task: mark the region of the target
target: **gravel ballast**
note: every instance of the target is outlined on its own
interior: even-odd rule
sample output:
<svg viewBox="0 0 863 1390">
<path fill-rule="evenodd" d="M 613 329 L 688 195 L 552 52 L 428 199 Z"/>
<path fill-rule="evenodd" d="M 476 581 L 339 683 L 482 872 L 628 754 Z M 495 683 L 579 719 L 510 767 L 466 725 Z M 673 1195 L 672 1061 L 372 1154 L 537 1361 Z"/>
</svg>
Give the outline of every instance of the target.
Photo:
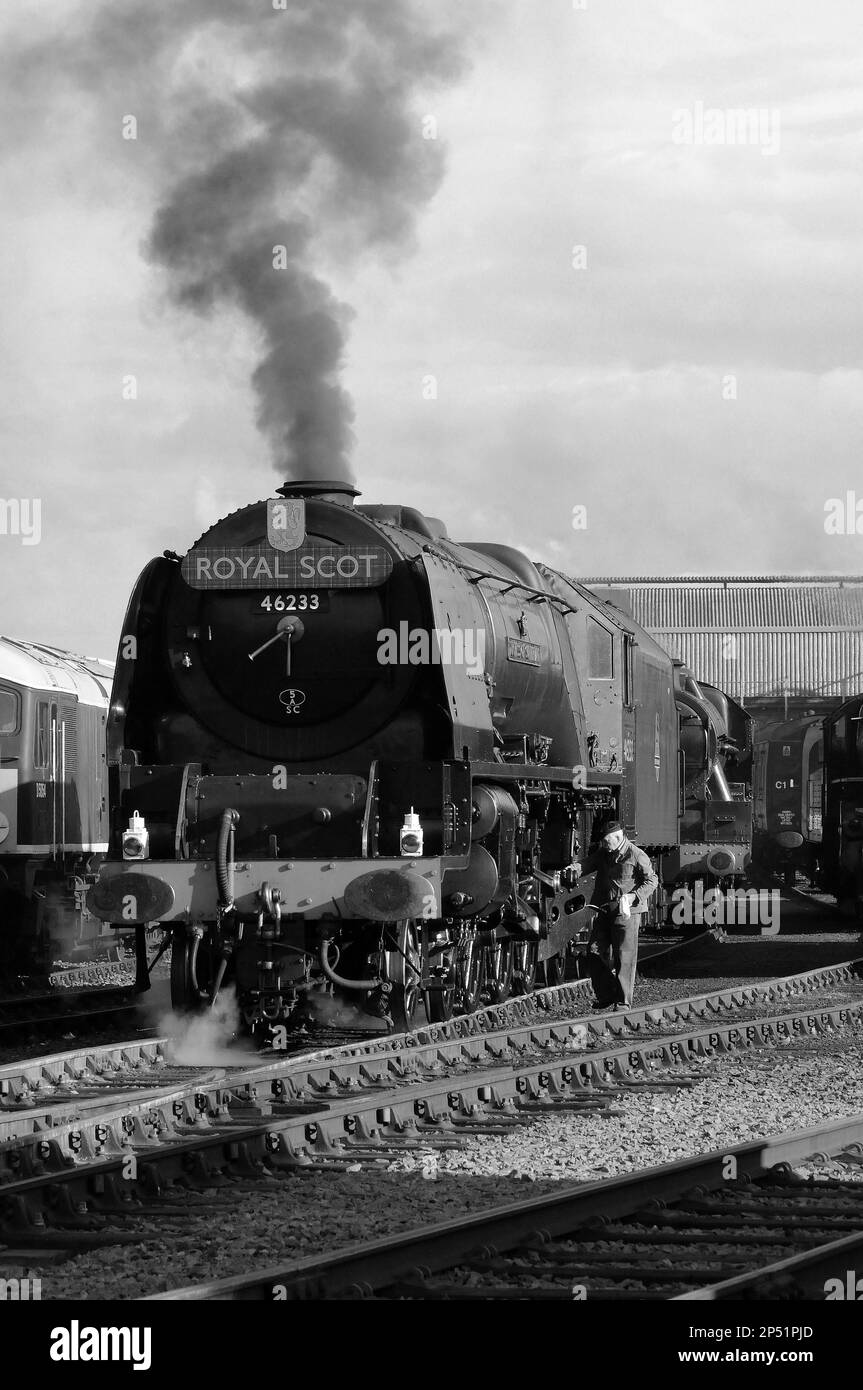
<svg viewBox="0 0 863 1390">
<path fill-rule="evenodd" d="M 306 1172 L 280 1179 L 187 1195 L 166 1193 L 167 1202 L 177 1202 L 177 1219 L 159 1224 L 143 1215 L 121 1225 L 124 1232 L 141 1231 L 142 1245 L 108 1248 L 54 1267 L 32 1268 L 42 1279 L 42 1297 L 48 1299 L 126 1299 L 199 1281 L 220 1278 L 432 1222 L 533 1193 L 554 1190 L 560 1181 L 592 1182 L 636 1169 L 863 1112 L 863 1039 L 840 1033 L 777 1049 L 761 1049 L 687 1065 L 702 1078 L 692 1089 L 631 1093 L 613 1101 L 618 1115 L 603 1118 L 598 1114 L 543 1114 L 531 1125 L 506 1134 L 466 1140 L 464 1149 L 400 1156 L 377 1169 L 337 1174 Z"/>
<path fill-rule="evenodd" d="M 116 1229 L 141 1236 L 141 1244 L 105 1248 L 59 1264 L 5 1269 L 41 1277 L 43 1299 L 130 1299 L 192 1283 L 229 1276 L 454 1217 L 470 1211 L 556 1189 L 560 1182 L 587 1182 L 863 1112 L 863 1038 L 849 1030 L 723 1056 L 693 1059 L 672 1075 L 697 1077 L 697 1085 L 655 1091 L 635 1090 L 613 1100 L 614 1113 L 544 1113 L 507 1134 L 465 1139 L 463 1149 L 406 1154 L 346 1173 L 304 1171 L 197 1192 L 166 1189 L 158 1210 L 175 1209 L 175 1217 L 140 1215 L 117 1223 Z M 816 969 L 863 955 L 858 932 L 820 931 L 780 938 L 706 936 L 645 965 L 635 990 L 636 1007 Z M 850 989 L 843 985 L 769 1006 L 763 1013 L 805 1012 Z M 560 1016 L 573 1017 L 577 1011 L 569 1006 Z M 584 1014 L 594 1011 L 585 999 Z"/>
</svg>

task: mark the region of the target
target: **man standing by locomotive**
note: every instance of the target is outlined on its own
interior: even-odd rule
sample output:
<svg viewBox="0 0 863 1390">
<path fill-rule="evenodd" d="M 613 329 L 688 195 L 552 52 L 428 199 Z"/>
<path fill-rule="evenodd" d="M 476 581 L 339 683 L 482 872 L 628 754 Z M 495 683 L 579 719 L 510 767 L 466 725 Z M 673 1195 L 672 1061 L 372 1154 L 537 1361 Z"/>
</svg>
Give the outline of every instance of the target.
<svg viewBox="0 0 863 1390">
<path fill-rule="evenodd" d="M 575 861 L 570 867 L 574 877 L 597 870 L 591 903 L 598 908 L 588 944 L 616 977 L 617 1000 L 599 1001 L 629 1008 L 632 1004 L 638 951 L 638 935 L 641 914 L 658 886 L 658 881 L 648 854 L 628 840 L 619 822 L 611 821 L 603 827 L 599 847 L 582 862 Z"/>
</svg>

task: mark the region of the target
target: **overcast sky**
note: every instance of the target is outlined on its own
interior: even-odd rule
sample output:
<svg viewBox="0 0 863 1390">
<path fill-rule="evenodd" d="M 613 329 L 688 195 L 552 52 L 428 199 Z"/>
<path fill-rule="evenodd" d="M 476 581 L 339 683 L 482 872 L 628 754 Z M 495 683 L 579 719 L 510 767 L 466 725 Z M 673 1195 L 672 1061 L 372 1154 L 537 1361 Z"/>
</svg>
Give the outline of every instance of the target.
<svg viewBox="0 0 863 1390">
<path fill-rule="evenodd" d="M 314 271 L 353 312 L 342 379 L 355 404 L 353 468 L 365 502 L 404 502 L 443 517 L 455 538 L 505 541 L 574 575 L 708 573 L 863 572 L 863 537 L 824 534 L 824 502 L 855 488 L 863 503 L 863 255 L 863 9 L 857 0 L 689 0 L 652 4 L 635 0 L 507 0 L 449 7 L 428 2 L 427 12 L 452 27 L 465 61 L 461 73 L 435 83 L 411 78 L 410 107 L 421 162 L 432 117 L 446 168 L 435 195 L 417 206 L 415 236 L 400 247 L 361 246 L 323 213 L 308 249 Z M 226 91 L 248 79 L 249 35 L 192 33 L 159 58 L 146 84 L 148 0 L 139 2 L 133 46 L 144 67 L 94 79 L 66 63 L 97 6 L 12 0 L 0 12 L 4 95 L 0 97 L 1 497 L 41 499 L 41 543 L 0 535 L 0 631 L 113 657 L 127 597 L 143 563 L 167 547 L 184 552 L 215 517 L 273 492 L 280 481 L 256 424 L 250 375 L 259 357 L 256 333 L 238 310 L 218 306 L 205 320 L 173 304 L 143 247 L 169 174 L 161 104 L 193 75 Z M 729 143 L 727 111 L 760 113 L 746 143 Z M 122 139 L 123 116 L 137 116 L 138 140 Z M 572 529 L 575 506 L 587 507 L 586 529 Z M 122 399 L 126 376 L 137 379 L 137 399 Z M 165 6 L 150 0 L 154 31 Z M 261 24 L 279 23 L 261 0 Z"/>
</svg>

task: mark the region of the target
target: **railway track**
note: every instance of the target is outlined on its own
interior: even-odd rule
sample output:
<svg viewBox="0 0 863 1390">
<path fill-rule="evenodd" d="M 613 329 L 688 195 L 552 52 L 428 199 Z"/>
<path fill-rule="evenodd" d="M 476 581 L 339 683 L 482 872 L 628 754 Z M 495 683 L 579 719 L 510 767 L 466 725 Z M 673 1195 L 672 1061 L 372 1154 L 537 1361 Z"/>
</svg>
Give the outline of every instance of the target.
<svg viewBox="0 0 863 1390">
<path fill-rule="evenodd" d="M 170 1040 L 160 1039 L 69 1054 L 0 1070 L 0 1236 L 3 1262 L 45 1259 L 45 1250 L 73 1253 L 97 1246 L 140 1241 L 127 1224 L 142 1219 L 151 1233 L 161 1220 L 175 1224 L 187 1206 L 166 1199 L 178 1183 L 192 1189 L 260 1183 L 314 1171 L 351 1172 L 408 1154 L 458 1147 L 476 1138 L 505 1134 L 551 1112 L 615 1114 L 615 1105 L 634 1092 L 696 1085 L 712 1057 L 769 1043 L 787 1047 L 811 1034 L 863 1028 L 863 997 L 856 963 L 851 964 L 616 1014 L 571 1017 L 583 988 L 565 985 L 508 1005 L 403 1038 L 374 1038 L 293 1058 L 240 1060 L 219 1067 L 178 1069 L 170 1064 Z M 852 999 L 799 1010 L 800 1001 L 824 989 L 857 992 Z M 754 1022 L 740 1016 L 753 1010 L 761 1014 Z M 548 1017 L 556 1008 L 569 1017 Z"/>
<path fill-rule="evenodd" d="M 863 1115 L 828 1125 L 748 1144 L 515 1203 L 315 1257 L 150 1296 L 150 1300 L 306 1300 L 311 1299 L 607 1301 L 769 1299 L 821 1299 L 839 1296 L 830 1281 L 845 1288 L 847 1271 L 856 1268 L 863 1253 L 863 1187 L 859 1181 L 806 1182 L 793 1174 L 793 1165 L 832 1156 L 859 1174 L 863 1159 Z"/>
<path fill-rule="evenodd" d="M 860 964 L 854 962 L 743 987 L 736 987 L 616 1013 L 572 1014 L 590 995 L 586 980 L 560 986 L 408 1035 L 371 1035 L 365 1040 L 268 1061 L 239 1052 L 214 1071 L 208 1064 L 192 1070 L 179 1084 L 167 1037 L 94 1047 L 0 1067 L 0 1180 L 13 1152 L 49 1149 L 59 1166 L 83 1153 L 128 1147 L 129 1124 L 146 1111 L 146 1125 L 165 1142 L 178 1122 L 193 1123 L 230 1111 L 293 1116 L 317 1113 L 318 1129 L 335 1142 L 339 1136 L 333 1108 L 356 1101 L 363 1112 L 376 1110 L 379 1095 L 390 1090 L 396 1100 L 416 1085 L 427 1085 L 435 1101 L 464 1093 L 464 1104 L 492 1104 L 488 1087 L 496 1085 L 502 1101 L 527 1089 L 548 1090 L 559 1102 L 611 1077 L 639 1073 L 644 1079 L 659 1065 L 678 1067 L 688 1060 L 770 1039 L 790 1040 L 795 1033 L 843 1025 L 863 1010 Z M 835 991 L 831 1006 L 811 1012 L 774 1012 L 767 1006 L 805 997 L 826 988 Z M 170 1095 L 170 1109 L 154 1100 L 123 1108 L 130 1092 L 144 1088 Z M 76 1105 L 101 1095 L 103 1108 Z M 302 1148 L 315 1141 L 292 1135 Z"/>
<path fill-rule="evenodd" d="M 89 1019 L 98 1025 L 110 1016 L 119 1016 L 136 1007 L 140 999 L 133 992 L 135 978 L 133 969 L 125 962 L 106 961 L 57 969 L 44 979 L 37 988 L 24 988 L 19 992 L 0 996 L 0 1039 L 7 1047 L 19 1033 L 38 1032 L 40 1037 Z"/>
<path fill-rule="evenodd" d="M 138 1006 L 139 998 L 131 992 L 131 987 L 104 986 L 70 991 L 61 996 L 51 993 L 30 996 L 19 1001 L 6 1000 L 0 1007 L 0 1035 L 7 1047 L 15 1035 L 28 1031 L 43 1035 L 85 1020 L 98 1020 L 127 1013 Z"/>
</svg>

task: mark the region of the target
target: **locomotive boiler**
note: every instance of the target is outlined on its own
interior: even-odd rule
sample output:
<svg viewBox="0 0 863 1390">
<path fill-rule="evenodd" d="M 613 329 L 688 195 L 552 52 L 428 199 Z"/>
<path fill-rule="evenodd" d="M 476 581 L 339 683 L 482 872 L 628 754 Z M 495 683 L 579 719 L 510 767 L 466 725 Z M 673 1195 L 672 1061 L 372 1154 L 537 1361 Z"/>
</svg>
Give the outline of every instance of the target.
<svg viewBox="0 0 863 1390">
<path fill-rule="evenodd" d="M 356 506 L 356 490 L 343 482 L 292 483 L 211 526 L 183 558 L 169 552 L 147 565 L 132 595 L 119 647 L 108 731 L 112 818 L 110 852 L 89 899 L 92 912 L 118 927 L 161 921 L 172 933 L 172 999 L 181 1008 L 211 1002 L 225 985 L 234 985 L 245 1022 L 253 1027 L 286 1020 L 317 991 L 339 991 L 403 1029 L 413 1026 L 420 1008 L 434 1021 L 560 978 L 567 947 L 590 930 L 590 880 L 575 883 L 567 869 L 608 818 L 619 818 L 632 838 L 661 860 L 679 853 L 684 798 L 679 707 L 700 721 L 704 738 L 691 740 L 689 774 L 720 778 L 724 754 L 705 692 L 685 692 L 672 660 L 634 621 L 572 580 L 503 545 L 451 542 L 443 524 L 407 506 Z"/>
</svg>

